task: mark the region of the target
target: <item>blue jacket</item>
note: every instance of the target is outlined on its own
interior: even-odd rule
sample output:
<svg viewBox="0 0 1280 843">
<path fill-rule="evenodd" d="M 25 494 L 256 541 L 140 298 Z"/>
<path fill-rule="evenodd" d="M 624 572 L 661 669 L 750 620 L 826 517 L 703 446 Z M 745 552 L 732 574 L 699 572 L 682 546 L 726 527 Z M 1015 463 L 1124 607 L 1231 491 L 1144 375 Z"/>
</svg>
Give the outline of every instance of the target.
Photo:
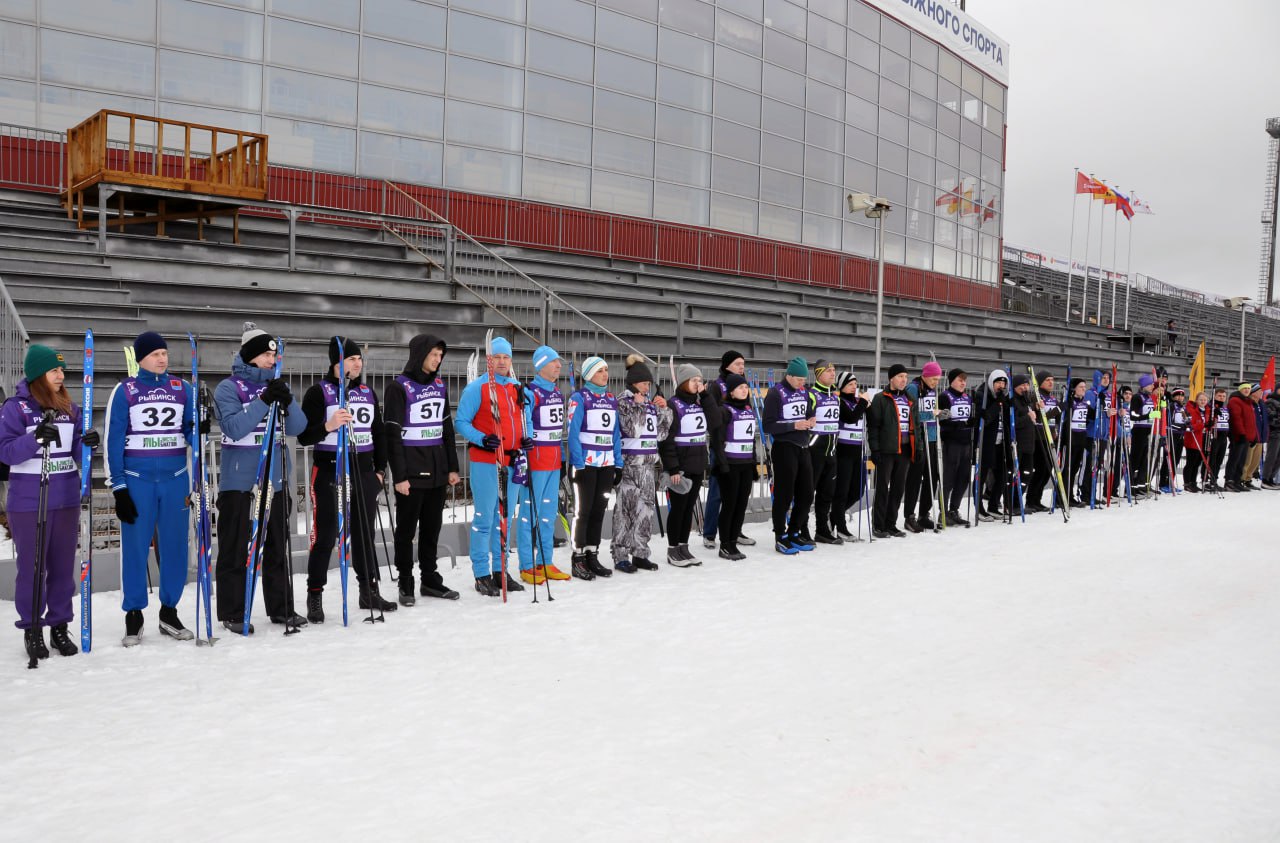
<svg viewBox="0 0 1280 843">
<path fill-rule="evenodd" d="M 106 467 L 110 488 L 115 491 L 126 487 L 126 475 L 148 482 L 159 482 L 188 472 L 188 455 L 169 455 L 153 457 L 125 457 L 125 444 L 129 421 L 129 406 L 124 394 L 124 380 L 112 390 L 107 409 L 106 440 Z M 162 386 L 168 381 L 179 382 L 184 396 L 182 428 L 189 452 L 195 430 L 194 411 L 190 384 L 170 373 L 158 374 L 140 368 L 136 380 L 141 388 Z"/>
<path fill-rule="evenodd" d="M 926 431 L 928 442 L 935 442 L 937 438 L 938 427 L 932 410 L 926 410 L 920 407 L 919 400 L 922 383 L 919 377 L 908 383 L 905 392 L 916 406 L 918 417 L 916 421 L 923 424 Z M 937 399 L 941 392 L 941 388 L 934 388 L 935 407 Z M 939 381 L 939 387 L 943 386 Z"/>
<path fill-rule="evenodd" d="M 576 468 L 584 468 L 586 464 L 586 456 L 580 440 L 580 435 L 584 413 L 577 413 L 572 410 L 583 402 L 580 393 L 584 390 L 590 389 L 598 394 L 608 391 L 598 387 L 594 388 L 585 384 L 569 397 L 569 423 L 567 437 L 567 445 L 570 465 Z M 615 413 L 614 422 L 612 461 L 612 467 L 623 467 L 621 446 L 621 429 L 619 417 Z"/>
<path fill-rule="evenodd" d="M 481 409 L 481 398 L 483 386 L 489 382 L 489 376 L 482 373 L 479 377 L 467 384 L 460 397 L 454 420 L 455 429 L 469 442 L 479 448 L 482 444 L 485 432 L 477 428 L 474 421 Z M 493 380 L 500 385 L 519 385 L 518 381 L 508 376 L 495 375 Z M 489 407 L 485 407 L 484 412 L 490 412 Z"/>
<path fill-rule="evenodd" d="M 222 433 L 228 439 L 234 441 L 249 435 L 267 415 L 270 406 L 257 397 L 247 405 L 243 405 L 233 380 L 229 378 L 219 383 L 213 396 Z M 219 491 L 251 491 L 256 481 L 260 454 L 257 449 L 223 447 L 221 451 Z M 238 354 L 233 357 L 232 374 L 250 383 L 263 384 L 272 379 L 273 370 L 259 368 L 245 364 Z M 291 399 L 284 421 L 285 434 L 295 437 L 307 427 L 307 420 L 296 399 Z M 273 490 L 278 491 L 283 487 L 277 462 Z M 290 449 L 286 449 L 286 477 L 292 466 Z"/>
</svg>

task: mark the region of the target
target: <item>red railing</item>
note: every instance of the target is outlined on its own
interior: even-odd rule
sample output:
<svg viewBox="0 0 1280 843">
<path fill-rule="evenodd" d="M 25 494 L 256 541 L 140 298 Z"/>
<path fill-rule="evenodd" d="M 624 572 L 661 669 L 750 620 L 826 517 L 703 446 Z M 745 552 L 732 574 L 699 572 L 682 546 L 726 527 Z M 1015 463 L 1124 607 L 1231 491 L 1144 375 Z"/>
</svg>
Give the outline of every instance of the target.
<svg viewBox="0 0 1280 843">
<path fill-rule="evenodd" d="M 870 293 L 876 291 L 876 262 L 850 254 L 711 229 L 515 199 L 472 194 L 426 186 L 397 183 L 398 187 L 480 241 L 490 245 L 504 245 L 616 259 Z M 384 180 L 277 166 L 269 167 L 267 199 L 291 204 L 378 214 L 385 212 Z M 994 311 L 1002 306 L 998 287 L 948 275 L 886 263 L 885 291 L 888 296 Z M 46 163 L 57 158 L 47 142 L 37 145 L 20 137 L 0 136 L 0 184 L 55 192 L 60 189 L 57 171 Z M 50 177 L 47 185 L 30 185 L 32 172 Z M 11 172 L 23 172 L 25 184 L 8 176 Z"/>
</svg>

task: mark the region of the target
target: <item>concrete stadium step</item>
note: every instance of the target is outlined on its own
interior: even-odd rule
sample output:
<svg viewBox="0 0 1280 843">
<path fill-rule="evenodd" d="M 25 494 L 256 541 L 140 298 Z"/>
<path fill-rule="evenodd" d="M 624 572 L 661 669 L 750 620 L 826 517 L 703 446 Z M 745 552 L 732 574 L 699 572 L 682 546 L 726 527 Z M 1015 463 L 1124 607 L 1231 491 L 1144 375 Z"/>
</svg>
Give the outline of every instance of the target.
<svg viewBox="0 0 1280 843">
<path fill-rule="evenodd" d="M 72 283 L 51 284 L 45 279 L 34 280 L 24 277 L 5 276 L 4 283 L 15 303 L 21 305 L 27 302 L 54 302 L 91 308 L 99 304 L 112 305 L 129 304 L 131 292 L 117 285 L 105 283 L 98 285 L 79 285 Z"/>
</svg>

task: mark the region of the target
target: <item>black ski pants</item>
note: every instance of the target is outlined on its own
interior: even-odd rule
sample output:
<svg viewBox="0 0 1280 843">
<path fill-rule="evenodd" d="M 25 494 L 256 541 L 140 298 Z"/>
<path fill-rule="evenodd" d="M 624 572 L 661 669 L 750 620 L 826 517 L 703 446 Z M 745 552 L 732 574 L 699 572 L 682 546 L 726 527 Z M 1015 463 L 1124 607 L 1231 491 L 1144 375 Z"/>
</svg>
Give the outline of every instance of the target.
<svg viewBox="0 0 1280 843">
<path fill-rule="evenodd" d="M 983 448 L 980 470 L 983 476 L 980 480 L 982 485 L 981 496 L 985 502 L 987 512 L 999 510 L 1002 501 L 1007 501 L 1009 485 L 1007 444 L 1001 443 Z"/>
<path fill-rule="evenodd" d="M 326 586 L 330 561 L 338 536 L 338 513 L 337 494 L 333 465 L 314 465 L 312 471 L 311 494 L 312 520 L 311 542 L 308 563 L 308 591 L 322 591 Z M 377 559 L 372 537 L 376 522 L 377 495 L 381 485 L 375 472 L 355 470 L 350 477 L 351 493 L 350 521 L 347 525 L 351 545 L 352 567 L 361 586 L 377 578 Z"/>
<path fill-rule="evenodd" d="M 754 481 L 756 477 L 756 466 L 753 459 L 746 462 L 727 461 L 728 469 L 717 474 L 720 500 L 718 526 L 721 547 L 736 547 L 737 540 L 741 533 Z"/>
<path fill-rule="evenodd" d="M 399 578 L 412 578 L 414 564 L 414 540 L 417 539 L 417 561 L 422 583 L 433 588 L 443 588 L 444 584 L 437 568 L 438 541 L 442 523 L 443 511 L 448 485 L 434 488 L 410 488 L 408 495 L 395 494 L 396 522 L 394 539 L 395 547 L 395 565 Z"/>
<path fill-rule="evenodd" d="M 574 468 L 573 475 L 576 511 L 573 537 L 575 550 L 598 547 L 601 542 L 603 520 L 607 511 L 607 494 L 613 489 L 614 466 L 592 467 Z"/>
<path fill-rule="evenodd" d="M 853 444 L 837 445 L 837 471 L 830 518 L 831 525 L 847 530 L 848 511 L 861 500 L 864 489 L 864 470 L 863 449 L 861 445 Z"/>
<path fill-rule="evenodd" d="M 1183 472 L 1184 489 L 1195 490 L 1200 486 L 1201 476 L 1205 461 L 1201 450 L 1197 447 L 1186 448 L 1186 462 Z"/>
<path fill-rule="evenodd" d="M 812 469 L 815 494 L 814 501 L 815 526 L 818 531 L 830 531 L 831 515 L 837 481 L 837 461 L 830 436 L 820 436 L 808 450 Z M 792 520 L 792 524 L 807 525 L 807 518 L 803 521 Z"/>
<path fill-rule="evenodd" d="M 244 617 L 247 567 L 253 497 L 252 492 L 227 490 L 219 492 L 216 503 L 218 512 L 217 528 L 218 556 L 215 571 L 218 621 L 242 622 Z M 272 496 L 263 552 L 260 581 L 267 614 L 271 617 L 283 617 L 293 610 L 292 584 L 288 575 L 288 561 L 286 556 L 289 497 L 283 490 Z"/>
<path fill-rule="evenodd" d="M 682 472 L 683 476 L 689 479 L 691 485 L 690 490 L 682 494 L 669 492 L 670 507 L 667 522 L 667 532 L 668 546 L 673 548 L 688 542 L 692 527 L 695 506 L 698 500 L 703 477 L 702 473 Z M 724 504 L 724 491 L 722 487 L 721 491 L 722 511 Z M 720 518 L 723 520 L 723 510 Z"/>
<path fill-rule="evenodd" d="M 1130 480 L 1131 488 L 1136 491 L 1145 491 L 1148 480 L 1148 462 L 1151 432 L 1151 427 L 1134 427 L 1132 431 L 1129 457 L 1130 463 Z"/>
<path fill-rule="evenodd" d="M 775 440 L 771 455 L 774 469 L 774 496 L 772 508 L 772 522 L 775 535 L 786 535 L 791 529 L 798 530 L 805 528 L 814 493 L 814 483 L 812 463 L 805 447 L 794 443 Z"/>
<path fill-rule="evenodd" d="M 928 450 L 909 464 L 905 481 L 905 498 L 903 498 L 903 515 L 908 518 L 918 516 L 923 518 L 929 515 L 940 477 L 940 468 L 937 464 L 936 453 L 937 443 L 925 440 L 924 447 Z"/>
<path fill-rule="evenodd" d="M 874 453 L 873 460 L 875 467 L 875 496 L 873 508 L 873 529 L 883 532 L 895 528 L 897 523 L 898 510 L 901 505 L 909 467 L 911 463 L 908 454 Z"/>
<path fill-rule="evenodd" d="M 1094 473 L 1093 454 L 1093 441 L 1083 434 L 1069 436 L 1066 454 L 1068 456 L 1067 475 L 1064 479 L 1064 486 L 1073 497 L 1079 497 L 1081 501 L 1088 503 Z"/>
<path fill-rule="evenodd" d="M 971 439 L 966 438 L 961 441 L 943 442 L 943 457 L 944 463 L 942 477 L 944 493 L 948 511 L 959 511 L 972 480 L 972 460 L 973 448 Z"/>
<path fill-rule="evenodd" d="M 1209 481 L 1213 484 L 1218 484 L 1221 471 L 1227 454 L 1228 440 L 1228 434 L 1221 432 L 1217 432 L 1212 437 L 1209 451 L 1210 469 Z"/>
<path fill-rule="evenodd" d="M 1241 476 L 1248 460 L 1248 458 L 1253 444 L 1245 437 L 1241 436 L 1232 438 L 1230 450 L 1227 462 L 1224 482 L 1234 485 L 1242 484 Z"/>
</svg>

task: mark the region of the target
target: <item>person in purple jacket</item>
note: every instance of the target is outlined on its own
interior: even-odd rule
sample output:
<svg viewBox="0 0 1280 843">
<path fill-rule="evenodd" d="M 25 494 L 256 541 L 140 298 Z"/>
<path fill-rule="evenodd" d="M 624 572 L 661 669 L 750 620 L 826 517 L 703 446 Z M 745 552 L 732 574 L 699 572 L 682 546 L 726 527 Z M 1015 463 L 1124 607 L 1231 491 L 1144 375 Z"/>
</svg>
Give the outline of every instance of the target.
<svg viewBox="0 0 1280 843">
<path fill-rule="evenodd" d="M 51 626 L 51 643 L 63 657 L 79 652 L 68 634 L 68 623 L 73 619 L 72 603 L 76 588 L 75 565 L 80 504 L 81 408 L 74 403 L 64 385 L 66 363 L 60 352 L 43 345 L 31 345 L 24 361 L 25 378 L 17 383 L 14 396 L 5 401 L 0 411 L 0 461 L 11 467 L 7 505 L 17 560 L 16 568 L 15 603 L 19 618 L 15 625 L 23 630 L 28 656 L 44 659 L 50 654 L 43 637 L 42 626 Z M 49 480 L 44 531 L 43 583 L 35 584 L 36 551 L 43 448 L 49 446 Z M 83 437 L 83 443 L 95 449 L 100 441 L 96 430 Z M 33 590 L 39 588 L 40 604 L 33 617 Z"/>
</svg>

